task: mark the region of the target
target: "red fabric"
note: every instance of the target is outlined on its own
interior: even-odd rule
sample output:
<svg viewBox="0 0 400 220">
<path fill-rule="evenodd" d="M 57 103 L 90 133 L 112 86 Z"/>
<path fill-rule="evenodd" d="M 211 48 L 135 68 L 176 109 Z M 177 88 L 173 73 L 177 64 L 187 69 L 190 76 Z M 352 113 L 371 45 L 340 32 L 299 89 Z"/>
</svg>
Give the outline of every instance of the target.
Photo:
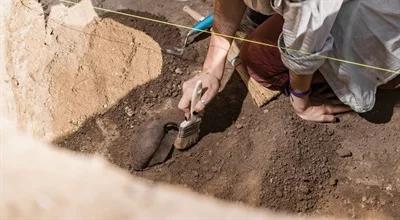
<svg viewBox="0 0 400 220">
<path fill-rule="evenodd" d="M 244 42 L 241 49 L 240 57 L 250 76 L 267 88 L 276 90 L 280 90 L 287 85 L 289 78 L 288 70 L 282 62 L 280 52 L 278 48 L 266 46 L 248 42 Z M 262 42 L 274 45 L 276 46 L 281 33 L 284 20 L 281 15 L 275 14 L 269 18 L 254 31 L 249 35 L 248 39 L 250 40 Z"/>
</svg>

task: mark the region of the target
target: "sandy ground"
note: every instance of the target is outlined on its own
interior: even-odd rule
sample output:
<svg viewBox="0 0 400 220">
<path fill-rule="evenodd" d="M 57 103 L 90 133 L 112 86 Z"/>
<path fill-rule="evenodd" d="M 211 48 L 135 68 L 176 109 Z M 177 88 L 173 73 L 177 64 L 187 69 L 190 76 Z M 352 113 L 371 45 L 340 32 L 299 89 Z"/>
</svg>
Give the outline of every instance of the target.
<svg viewBox="0 0 400 220">
<path fill-rule="evenodd" d="M 161 75 L 149 83 L 136 87 L 116 103 L 102 113 L 85 120 L 77 131 L 56 140 L 57 145 L 81 152 L 101 154 L 110 161 L 123 168 L 129 170 L 135 175 L 158 181 L 181 185 L 197 191 L 230 201 L 236 201 L 277 210 L 314 215 L 325 214 L 361 218 L 368 216 L 376 216 L 397 219 L 400 215 L 400 162 L 399 157 L 400 149 L 398 132 L 400 127 L 399 93 L 395 92 L 380 93 L 376 109 L 371 113 L 360 115 L 352 113 L 341 116 L 338 124 L 319 124 L 302 121 L 293 113 L 287 97 L 280 97 L 261 110 L 256 107 L 247 93 L 244 85 L 236 75 L 230 80 L 226 88 L 207 108 L 203 123 L 200 143 L 185 152 L 175 151 L 170 159 L 164 164 L 139 172 L 132 171 L 131 166 L 132 156 L 131 151 L 135 146 L 137 138 L 141 132 L 141 125 L 153 117 L 170 118 L 177 121 L 182 115 L 175 108 L 180 92 L 180 86 L 192 70 L 200 68 L 206 51 L 206 40 L 188 48 L 183 59 L 163 53 Z M 110 14 L 103 14 L 96 22 L 89 25 L 90 30 L 101 36 L 116 27 L 127 29 L 119 33 L 123 39 L 133 28 L 142 31 L 152 37 L 163 48 L 170 48 L 180 43 L 180 30 L 174 28 Z M 154 1 L 150 5 L 147 0 L 127 1 L 118 2 L 112 1 L 96 2 L 99 6 L 120 9 L 128 6 L 143 15 L 155 14 L 159 18 L 190 25 L 193 21 L 179 9 L 188 4 L 205 14 L 211 10 L 211 1 Z M 110 68 L 113 55 L 100 50 L 92 62 L 91 68 Z M 124 50 L 125 46 L 116 44 L 115 47 Z"/>
<path fill-rule="evenodd" d="M 48 7 L 48 12 L 43 13 L 41 5 L 33 1 L 23 4 L 18 1 L 13 3 L 13 17 L 21 17 L 25 19 L 10 19 L 7 23 L 8 34 L 6 43 L 7 59 L 7 73 L 8 79 L 4 80 L 12 87 L 15 105 L 14 109 L 9 111 L 17 114 L 19 125 L 38 137 L 51 140 L 67 133 L 75 132 L 88 117 L 101 112 L 114 105 L 133 88 L 145 83 L 161 74 L 162 62 L 161 48 L 157 42 L 143 32 L 131 28 L 127 29 L 124 24 L 116 23 L 111 26 L 105 21 L 100 25 L 96 24 L 96 14 L 93 9 L 90 1 L 86 0 L 79 4 L 69 7 L 59 4 Z M 92 25 L 87 24 L 92 21 Z"/>
</svg>

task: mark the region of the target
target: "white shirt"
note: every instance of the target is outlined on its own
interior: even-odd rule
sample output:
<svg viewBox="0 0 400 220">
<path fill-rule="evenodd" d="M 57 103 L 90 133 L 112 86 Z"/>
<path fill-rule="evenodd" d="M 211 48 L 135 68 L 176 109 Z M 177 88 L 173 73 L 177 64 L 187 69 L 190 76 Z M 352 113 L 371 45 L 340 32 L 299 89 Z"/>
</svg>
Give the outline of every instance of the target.
<svg viewBox="0 0 400 220">
<path fill-rule="evenodd" d="M 270 14 L 274 11 L 280 13 L 285 20 L 282 33 L 278 44 L 281 48 L 282 60 L 287 67 L 298 74 L 313 74 L 316 70 L 320 71 L 340 100 L 358 112 L 365 112 L 370 110 L 374 107 L 377 87 L 388 82 L 400 74 L 400 0 L 299 0 L 295 1 L 285 0 L 245 0 L 246 4 L 251 8 L 264 14 Z M 323 58 L 319 55 L 332 57 L 391 70 L 397 73 L 378 70 Z"/>
</svg>

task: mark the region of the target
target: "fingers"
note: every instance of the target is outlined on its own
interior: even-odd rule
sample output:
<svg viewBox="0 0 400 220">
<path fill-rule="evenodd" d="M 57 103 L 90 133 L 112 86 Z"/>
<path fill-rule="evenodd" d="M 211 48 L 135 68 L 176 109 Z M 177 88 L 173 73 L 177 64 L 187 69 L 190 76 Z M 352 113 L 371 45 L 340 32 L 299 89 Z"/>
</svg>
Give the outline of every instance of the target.
<svg viewBox="0 0 400 220">
<path fill-rule="evenodd" d="M 345 113 L 346 112 L 351 111 L 351 108 L 347 106 L 343 105 L 323 105 L 319 106 L 315 106 L 309 107 L 306 111 L 299 113 L 297 113 L 302 119 L 310 121 L 317 122 L 328 123 L 337 122 L 338 120 L 335 116 L 335 114 Z"/>
<path fill-rule="evenodd" d="M 348 112 L 352 110 L 351 108 L 345 105 L 322 105 L 324 115 L 325 114 L 330 114 L 330 115 L 334 114 L 338 114 Z"/>
<path fill-rule="evenodd" d="M 190 106 L 191 96 L 187 95 L 191 93 L 185 92 L 184 93 L 178 104 L 178 108 L 182 110 L 185 114 L 185 117 L 188 118 L 190 114 Z"/>
<path fill-rule="evenodd" d="M 204 109 L 207 103 L 209 103 L 214 96 L 218 93 L 219 85 L 219 80 L 211 75 L 207 74 L 200 74 L 187 81 L 183 83 L 182 89 L 183 93 L 182 97 L 177 107 L 183 111 L 184 111 L 186 117 L 189 118 L 191 110 L 191 104 L 192 94 L 197 81 L 201 80 L 203 84 L 203 88 L 206 89 L 200 100 L 202 100 L 197 103 L 192 110 L 200 114 Z"/>
<path fill-rule="evenodd" d="M 320 116 L 316 122 L 328 123 L 332 123 L 337 122 L 337 118 L 333 115 L 329 115 L 325 114 L 327 115 L 320 115 Z"/>
<path fill-rule="evenodd" d="M 217 87 L 210 86 L 203 95 L 201 99 L 196 105 L 193 111 L 200 112 L 204 111 L 204 110 L 206 106 L 212 99 L 216 94 L 218 89 L 217 88 Z"/>
<path fill-rule="evenodd" d="M 325 114 L 297 114 L 303 119 L 309 121 L 323 123 L 330 123 L 337 122 L 337 118 L 333 115 Z"/>
<path fill-rule="evenodd" d="M 315 108 L 317 108 L 316 113 L 317 116 L 312 119 L 315 119 L 311 121 L 326 123 L 330 123 L 337 122 L 338 120 L 335 116 L 335 114 L 345 113 L 346 112 L 351 111 L 351 108 L 345 105 L 324 105 L 320 106 Z"/>
</svg>

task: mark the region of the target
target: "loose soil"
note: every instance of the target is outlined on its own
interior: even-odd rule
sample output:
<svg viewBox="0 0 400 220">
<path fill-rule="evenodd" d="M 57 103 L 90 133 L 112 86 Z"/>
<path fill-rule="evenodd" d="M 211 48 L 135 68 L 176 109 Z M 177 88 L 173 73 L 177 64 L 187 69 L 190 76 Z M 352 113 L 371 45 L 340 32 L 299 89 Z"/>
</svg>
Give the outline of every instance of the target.
<svg viewBox="0 0 400 220">
<path fill-rule="evenodd" d="M 400 216 L 400 162 L 399 157 L 400 149 L 398 131 L 400 131 L 400 112 L 396 105 L 399 101 L 398 92 L 388 92 L 379 95 L 379 100 L 385 100 L 371 113 L 360 116 L 354 113 L 340 116 L 341 122 L 334 124 L 321 124 L 302 121 L 294 114 L 287 97 L 280 97 L 262 109 L 256 108 L 239 77 L 235 73 L 224 90 L 207 107 L 201 129 L 201 139 L 199 143 L 186 151 L 174 151 L 171 157 L 166 163 L 138 172 L 131 169 L 132 150 L 144 124 L 154 118 L 166 118 L 177 122 L 182 119 L 182 114 L 175 107 L 180 95 L 181 83 L 190 77 L 190 72 L 200 69 L 206 49 L 206 42 L 201 42 L 187 48 L 183 58 L 163 54 L 162 74 L 151 82 L 137 87 L 106 112 L 88 119 L 78 131 L 54 141 L 61 147 L 88 154 L 99 153 L 113 163 L 137 175 L 151 180 L 181 185 L 199 192 L 227 200 L 241 202 L 256 206 L 267 207 L 275 210 L 314 215 L 324 214 L 362 218 L 368 216 L 383 218 L 395 218 Z M 164 50 L 181 44 L 181 34 L 176 28 L 120 16 L 105 14 L 95 25 L 102 25 L 104 30 L 119 23 L 124 25 L 126 29 L 135 29 L 143 31 L 157 41 Z M 108 65 L 107 60 L 113 57 L 108 54 L 103 54 L 102 62 L 96 65 Z M 145 13 L 138 14 L 152 17 L 156 16 Z"/>
<path fill-rule="evenodd" d="M 73 39 L 68 32 L 56 34 L 56 42 L 61 45 L 46 69 L 46 75 L 52 76 L 49 92 L 54 99 L 53 105 L 57 107 L 52 110 L 54 121 L 53 126 L 56 134 L 65 134 L 77 127 L 87 117 L 97 112 L 101 112 L 114 104 L 128 93 L 130 89 L 156 78 L 160 74 L 163 61 L 159 45 L 150 37 L 136 29 L 126 28 L 124 24 L 106 18 L 99 24 L 96 20 L 85 28 L 87 43 L 82 42 L 82 34 Z M 80 59 L 76 58 L 79 50 L 85 51 Z M 71 65 L 64 65 L 67 61 Z"/>
</svg>

